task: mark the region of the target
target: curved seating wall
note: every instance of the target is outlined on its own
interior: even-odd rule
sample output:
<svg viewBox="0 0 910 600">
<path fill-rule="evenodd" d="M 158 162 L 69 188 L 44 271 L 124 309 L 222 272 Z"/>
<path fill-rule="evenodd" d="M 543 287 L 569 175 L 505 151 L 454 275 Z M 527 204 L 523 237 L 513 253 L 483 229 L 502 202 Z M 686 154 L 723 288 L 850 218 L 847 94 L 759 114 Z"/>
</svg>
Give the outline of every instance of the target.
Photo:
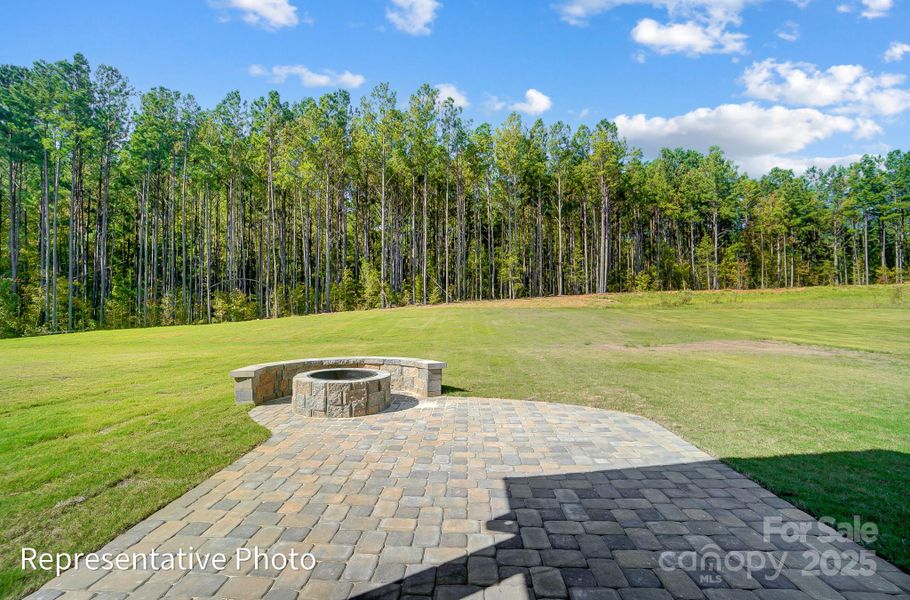
<svg viewBox="0 0 910 600">
<path fill-rule="evenodd" d="M 235 380 L 235 399 L 237 403 L 252 403 L 258 405 L 271 400 L 291 396 L 293 377 L 302 372 L 332 368 L 365 368 L 389 372 L 391 376 L 391 386 L 393 390 L 423 398 L 441 395 L 442 372 L 447 363 L 413 358 L 366 356 L 368 357 L 340 357 L 301 359 L 252 365 L 231 371 L 230 376 Z"/>
</svg>

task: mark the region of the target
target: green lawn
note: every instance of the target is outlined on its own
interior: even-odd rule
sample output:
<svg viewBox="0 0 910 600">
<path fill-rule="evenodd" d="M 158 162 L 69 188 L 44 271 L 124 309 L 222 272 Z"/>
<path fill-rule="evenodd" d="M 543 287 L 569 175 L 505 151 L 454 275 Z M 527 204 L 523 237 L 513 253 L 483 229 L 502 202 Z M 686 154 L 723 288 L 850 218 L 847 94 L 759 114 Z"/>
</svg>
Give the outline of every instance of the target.
<svg viewBox="0 0 910 600">
<path fill-rule="evenodd" d="M 91 551 L 268 437 L 233 401 L 229 369 L 251 363 L 321 355 L 376 354 L 424 357 L 448 361 L 443 380 L 447 393 L 574 403 L 628 411 L 650 417 L 815 514 L 850 519 L 855 514 L 877 523 L 882 533 L 875 549 L 908 571 L 910 563 L 910 286 L 766 292 L 666 293 L 470 304 L 336 314 L 244 323 L 107 332 L 0 341 L 0 597 L 16 597 L 42 583 L 42 578 L 17 569 L 22 545 L 55 552 Z"/>
</svg>

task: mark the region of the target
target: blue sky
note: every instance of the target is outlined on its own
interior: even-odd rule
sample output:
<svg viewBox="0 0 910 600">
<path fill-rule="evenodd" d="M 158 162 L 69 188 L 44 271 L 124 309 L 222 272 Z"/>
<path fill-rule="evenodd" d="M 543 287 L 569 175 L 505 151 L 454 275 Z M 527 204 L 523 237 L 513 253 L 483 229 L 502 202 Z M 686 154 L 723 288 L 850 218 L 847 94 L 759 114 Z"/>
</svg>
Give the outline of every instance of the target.
<svg viewBox="0 0 910 600">
<path fill-rule="evenodd" d="M 94 66 L 103 62 L 118 67 L 140 92 L 159 85 L 191 93 L 208 108 L 234 88 L 250 99 L 275 88 L 289 101 L 341 86 L 349 88 L 355 100 L 377 83 L 388 80 L 403 101 L 422 82 L 438 85 L 462 104 L 467 118 L 498 123 L 513 109 L 524 113 L 527 119 L 563 120 L 574 126 L 608 118 L 616 121 L 623 135 L 650 154 L 665 144 L 705 149 L 716 142 L 751 173 L 760 174 L 775 164 L 793 168 L 847 161 L 860 154 L 908 147 L 910 104 L 910 4 L 905 0 L 520 0 L 292 0 L 25 1 L 5 0 L 0 27 L 0 61 L 19 64 L 60 59 L 82 51 Z"/>
</svg>

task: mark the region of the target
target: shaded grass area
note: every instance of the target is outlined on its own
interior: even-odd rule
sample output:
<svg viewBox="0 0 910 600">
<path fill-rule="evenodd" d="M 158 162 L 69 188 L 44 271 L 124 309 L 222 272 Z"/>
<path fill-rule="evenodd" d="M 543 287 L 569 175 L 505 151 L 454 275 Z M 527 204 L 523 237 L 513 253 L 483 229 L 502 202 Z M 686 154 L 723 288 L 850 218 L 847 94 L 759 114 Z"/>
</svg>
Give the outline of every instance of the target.
<svg viewBox="0 0 910 600">
<path fill-rule="evenodd" d="M 854 514 L 877 523 L 882 533 L 874 550 L 910 570 L 910 468 L 905 457 L 910 454 L 910 288 L 883 287 L 770 292 L 655 293 L 470 304 L 334 314 L 242 323 L 108 332 L 0 341 L 0 597 L 15 597 L 43 582 L 43 577 L 17 568 L 22 545 L 53 552 L 91 551 L 266 438 L 268 434 L 233 403 L 229 370 L 245 364 L 302 357 L 366 354 L 417 356 L 447 361 L 446 394 L 533 399 L 580 404 L 632 412 L 652 418 L 813 513 L 850 521 Z M 755 344 L 764 339 L 782 344 Z"/>
</svg>

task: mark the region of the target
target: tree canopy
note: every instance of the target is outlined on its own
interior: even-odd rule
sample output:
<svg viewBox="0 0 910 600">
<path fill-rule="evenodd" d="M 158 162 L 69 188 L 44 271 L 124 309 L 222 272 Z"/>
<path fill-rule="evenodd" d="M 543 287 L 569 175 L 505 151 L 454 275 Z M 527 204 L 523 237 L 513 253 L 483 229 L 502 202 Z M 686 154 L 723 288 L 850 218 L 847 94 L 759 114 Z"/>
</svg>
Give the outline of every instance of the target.
<svg viewBox="0 0 910 600">
<path fill-rule="evenodd" d="M 910 154 L 896 149 L 884 157 L 867 155 L 853 165 L 811 169 L 801 176 L 778 168 L 755 180 L 744 174 L 716 146 L 705 154 L 687 149 L 665 149 L 649 161 L 621 138 L 614 123 L 603 119 L 593 128 L 526 120 L 513 112 L 499 126 L 466 120 L 456 104 L 425 83 L 403 103 L 388 84 L 379 84 L 355 106 L 346 90 L 289 103 L 273 91 L 248 103 L 234 90 L 212 109 L 201 108 L 191 95 L 159 87 L 137 95 L 119 70 L 103 65 L 93 70 L 84 56 L 63 62 L 0 66 L 0 322 L 0 337 L 104 328 L 208 322 L 449 301 L 617 291 L 776 287 L 904 281 L 907 244 L 905 215 L 910 207 Z"/>
</svg>

